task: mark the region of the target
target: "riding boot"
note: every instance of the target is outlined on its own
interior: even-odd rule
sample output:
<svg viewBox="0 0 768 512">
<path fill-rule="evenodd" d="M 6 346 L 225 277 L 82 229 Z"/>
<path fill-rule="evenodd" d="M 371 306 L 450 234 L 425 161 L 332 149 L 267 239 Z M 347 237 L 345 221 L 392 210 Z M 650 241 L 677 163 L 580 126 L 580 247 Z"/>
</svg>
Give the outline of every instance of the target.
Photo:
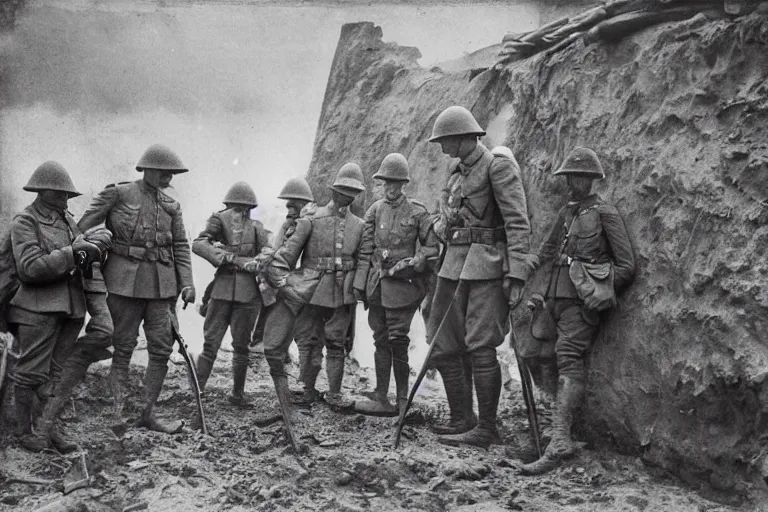
<svg viewBox="0 0 768 512">
<path fill-rule="evenodd" d="M 248 367 L 247 355 L 245 361 L 239 360 L 237 354 L 235 354 L 232 362 L 233 382 L 233 390 L 232 394 L 228 399 L 231 404 L 243 408 L 248 408 L 252 407 L 251 402 L 245 397 L 244 389 Z"/>
<path fill-rule="evenodd" d="M 21 388 L 17 385 L 15 388 L 15 399 L 17 419 L 17 434 L 20 445 L 26 449 L 35 452 L 43 451 L 49 447 L 49 440 L 47 435 L 42 435 L 38 433 L 33 434 L 32 429 L 32 411 L 34 398 L 36 394 L 35 390 L 27 388 Z"/>
<path fill-rule="evenodd" d="M 163 383 L 168 369 L 167 364 L 157 363 L 150 361 L 147 367 L 145 375 L 145 407 L 137 423 L 137 426 L 144 426 L 150 430 L 171 434 L 180 432 L 184 423 L 180 421 L 164 422 L 158 419 L 154 413 L 154 407 L 162 389 Z"/>
<path fill-rule="evenodd" d="M 377 416 L 385 416 L 392 417 L 397 415 L 397 408 L 391 404 L 388 398 L 388 393 L 393 359 L 392 352 L 389 348 L 377 347 L 374 354 L 374 358 L 376 375 L 376 388 L 374 392 L 369 395 L 369 400 L 355 401 L 355 411 L 366 415 Z"/>
<path fill-rule="evenodd" d="M 496 424 L 497 412 L 501 387 L 501 371 L 496 356 L 495 348 L 477 350 L 473 355 L 473 365 L 475 386 L 478 399 L 479 423 L 471 430 L 461 434 L 446 436 L 439 438 L 439 442 L 449 445 L 456 446 L 463 444 L 487 448 L 492 444 L 499 444 L 501 441 Z"/>
<path fill-rule="evenodd" d="M 536 475 L 550 471 L 559 465 L 561 461 L 573 455 L 575 448 L 571 436 L 571 430 L 574 412 L 583 399 L 585 386 L 582 381 L 567 377 L 561 376 L 558 383 L 557 406 L 553 419 L 553 431 L 552 438 L 543 455 L 540 459 L 520 467 L 521 474 Z"/>
<path fill-rule="evenodd" d="M 118 422 L 122 421 L 123 411 L 125 407 L 127 396 L 127 390 L 128 372 L 127 368 L 117 367 L 113 360 L 108 376 L 108 385 L 112 394 L 114 399 L 114 403 L 112 412 L 114 419 Z"/>
<path fill-rule="evenodd" d="M 84 381 L 90 362 L 80 352 L 71 355 L 68 360 L 52 397 L 47 402 L 40 420 L 40 428 L 38 429 L 41 434 L 47 434 L 51 442 L 58 451 L 65 453 L 77 449 L 77 445 L 66 430 L 58 417 L 60 413 L 69 401 L 75 387 Z"/>
<path fill-rule="evenodd" d="M 472 404 L 472 384 L 471 375 L 466 374 L 463 362 L 454 358 L 437 361 L 436 366 L 441 375 L 444 385 L 450 411 L 450 422 L 433 426 L 432 431 L 437 434 L 457 434 L 469 431 L 478 423 L 473 411 Z"/>
<path fill-rule="evenodd" d="M 325 398 L 327 403 L 334 409 L 345 409 L 353 407 L 355 403 L 344 397 L 341 391 L 344 369 L 344 364 L 345 360 L 343 352 L 339 351 L 329 351 L 326 358 L 326 367 L 329 389 Z"/>
<path fill-rule="evenodd" d="M 308 352 L 307 357 L 306 366 L 303 374 L 304 382 L 304 391 L 300 396 L 293 399 L 294 404 L 306 406 L 318 401 L 321 399 L 320 394 L 316 388 L 316 381 L 321 368 L 319 365 L 315 365 L 310 356 L 312 354 Z"/>
<path fill-rule="evenodd" d="M 196 372 L 201 394 L 204 393 L 208 380 L 212 370 L 213 364 L 209 359 L 205 357 L 201 354 L 197 359 L 196 366 Z M 190 389 L 193 389 L 192 385 Z"/>
</svg>

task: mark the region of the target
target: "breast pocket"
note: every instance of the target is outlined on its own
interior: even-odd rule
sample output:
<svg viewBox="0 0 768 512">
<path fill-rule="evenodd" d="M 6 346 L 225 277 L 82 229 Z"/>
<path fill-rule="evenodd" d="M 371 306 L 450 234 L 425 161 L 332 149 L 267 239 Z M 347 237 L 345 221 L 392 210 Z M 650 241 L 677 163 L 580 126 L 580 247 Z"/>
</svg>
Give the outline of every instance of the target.
<svg viewBox="0 0 768 512">
<path fill-rule="evenodd" d="M 601 250 L 602 228 L 597 210 L 593 209 L 578 216 L 574 222 L 571 231 L 571 238 L 572 256 L 583 260 L 590 261 L 600 255 Z"/>
<path fill-rule="evenodd" d="M 482 194 L 472 195 L 464 198 L 462 204 L 475 219 L 483 219 L 487 210 L 490 198 L 487 194 L 483 193 Z"/>
<path fill-rule="evenodd" d="M 118 203 L 112 210 L 109 220 L 109 227 L 114 232 L 116 240 L 130 241 L 133 237 L 134 231 L 138 223 L 141 206 L 140 204 Z"/>
</svg>

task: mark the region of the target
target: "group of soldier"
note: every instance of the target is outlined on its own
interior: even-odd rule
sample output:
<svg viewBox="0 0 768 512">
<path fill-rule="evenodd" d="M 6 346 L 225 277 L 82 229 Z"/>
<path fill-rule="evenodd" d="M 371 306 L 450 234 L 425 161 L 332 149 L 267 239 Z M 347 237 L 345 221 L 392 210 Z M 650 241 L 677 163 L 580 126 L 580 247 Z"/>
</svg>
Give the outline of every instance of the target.
<svg viewBox="0 0 768 512">
<path fill-rule="evenodd" d="M 154 412 L 173 345 L 171 322 L 179 296 L 184 303 L 195 302 L 191 251 L 217 267 L 214 280 L 204 296 L 204 348 L 196 363 L 200 387 L 204 390 L 227 329 L 232 335 L 232 405 L 248 407 L 244 389 L 253 340 L 263 340 L 264 354 L 281 404 L 307 405 L 322 399 L 316 387 L 324 352 L 328 387 L 323 399 L 334 409 L 352 408 L 367 415 L 396 416 L 405 408 L 409 387 L 409 332 L 412 319 L 425 298 L 432 303 L 426 318 L 431 363 L 441 374 L 450 410 L 449 421 L 433 427 L 443 444 L 487 447 L 501 442 L 496 417 L 501 387 L 501 373 L 496 350 L 510 330 L 509 312 L 521 303 L 526 282 L 536 269 L 551 261 L 551 277 L 540 298 L 556 327 L 557 402 L 550 444 L 541 459 L 520 468 L 526 473 L 544 472 L 574 451 L 570 433 L 573 414 L 584 398 L 585 360 L 604 311 L 615 305 L 615 293 L 631 282 L 635 263 L 626 229 L 617 209 L 592 192 L 593 180 L 605 177 L 598 157 L 588 148 L 575 148 L 554 174 L 565 176 L 570 197 L 538 252 L 530 252 L 530 221 L 519 167 L 509 148 L 488 149 L 479 140 L 486 133 L 467 109 L 454 105 L 437 116 L 431 138 L 453 160 L 435 213 L 402 193 L 410 178 L 407 158 L 398 153 L 387 154 L 373 178 L 383 183 L 383 197 L 372 204 L 361 220 L 349 207 L 365 187 L 362 169 L 352 162 L 340 167 L 330 188 L 331 201 L 317 207 L 305 179 L 290 179 L 278 197 L 286 201 L 288 216 L 273 242 L 264 226 L 250 215 L 258 200 L 247 182 L 234 183 L 224 199 L 225 209 L 213 214 L 190 248 L 179 203 L 169 185 L 173 175 L 188 171 L 176 154 L 164 145 L 150 146 L 135 167 L 144 176 L 136 181 L 106 186 L 77 222 L 67 211 L 67 199 L 79 195 L 64 167 L 46 161 L 33 174 L 24 189 L 38 194 L 34 202 L 13 218 L 10 238 L 20 284 L 6 315 L 21 348 L 14 374 L 19 443 L 29 450 L 76 448 L 57 419 L 76 385 L 83 380 L 90 363 L 112 357 L 108 380 L 115 402 L 113 414 L 121 422 L 127 393 L 128 367 L 143 322 L 149 358 L 145 373 L 143 408 L 136 425 L 167 433 L 179 432 L 183 423 L 159 421 Z M 376 384 L 365 400 L 352 401 L 342 393 L 345 357 L 350 348 L 355 309 L 363 301 L 373 335 Z M 292 395 L 285 366 L 289 345 L 294 339 L 299 347 L 300 394 Z M 391 374 L 397 386 L 394 405 L 388 395 Z M 90 318 L 81 336 L 86 310 Z"/>
</svg>

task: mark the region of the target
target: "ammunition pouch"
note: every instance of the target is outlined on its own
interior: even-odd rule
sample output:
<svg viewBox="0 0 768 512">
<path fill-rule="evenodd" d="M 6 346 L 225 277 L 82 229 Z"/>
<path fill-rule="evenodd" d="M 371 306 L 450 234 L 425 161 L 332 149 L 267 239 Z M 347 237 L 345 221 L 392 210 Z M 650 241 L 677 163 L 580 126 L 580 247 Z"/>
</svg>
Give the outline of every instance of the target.
<svg viewBox="0 0 768 512">
<path fill-rule="evenodd" d="M 612 262 L 602 263 L 590 263 L 575 259 L 570 262 L 569 275 L 578 295 L 588 310 L 603 311 L 614 307 L 617 302 L 614 286 L 614 271 Z"/>
</svg>

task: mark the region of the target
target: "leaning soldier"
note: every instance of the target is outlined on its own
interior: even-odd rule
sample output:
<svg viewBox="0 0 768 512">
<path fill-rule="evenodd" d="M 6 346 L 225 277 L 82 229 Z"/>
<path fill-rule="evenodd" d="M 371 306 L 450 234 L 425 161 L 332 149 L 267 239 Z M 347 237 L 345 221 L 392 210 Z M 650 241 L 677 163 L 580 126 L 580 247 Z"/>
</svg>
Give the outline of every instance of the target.
<svg viewBox="0 0 768 512">
<path fill-rule="evenodd" d="M 601 313 L 616 305 L 616 294 L 632 282 L 635 271 L 634 253 L 623 219 L 617 209 L 592 192 L 593 182 L 606 177 L 596 154 L 591 149 L 576 147 L 553 175 L 566 177 L 569 197 L 568 203 L 560 209 L 556 220 L 539 250 L 536 265 L 551 261 L 552 278 L 544 295 L 554 302 L 553 314 L 558 329 L 555 350 L 559 377 L 558 381 L 552 438 L 543 456 L 533 463 L 521 466 L 521 472 L 528 474 L 540 474 L 557 467 L 562 459 L 572 455 L 574 451 L 571 430 L 574 411 L 582 404 L 586 382 L 585 360 L 601 321 Z"/>
<path fill-rule="evenodd" d="M 136 170 L 143 173 L 143 178 L 135 181 L 109 185 L 95 197 L 78 224 L 83 231 L 104 222 L 115 238 L 107 261 L 102 270 L 108 293 L 107 301 L 114 323 L 114 351 L 108 381 L 115 400 L 114 413 L 119 421 L 125 404 L 129 362 L 137 342 L 139 327 L 143 321 L 149 357 L 144 379 L 145 387 L 144 408 L 136 425 L 167 433 L 179 432 L 182 426 L 181 421 L 165 422 L 158 419 L 153 411 L 168 369 L 167 363 L 173 348 L 170 314 L 179 293 L 184 303 L 195 302 L 195 290 L 192 276 L 190 248 L 183 222 L 181 206 L 175 198 L 170 183 L 174 175 L 188 171 L 176 154 L 167 147 L 160 144 L 149 146 L 136 165 Z"/>
<path fill-rule="evenodd" d="M 384 198 L 374 202 L 365 214 L 365 224 L 354 288 L 358 298 L 369 305 L 368 322 L 373 334 L 375 348 L 374 357 L 376 377 L 376 387 L 372 400 L 356 402 L 355 410 L 365 414 L 394 417 L 407 400 L 410 369 L 408 362 L 409 333 L 412 320 L 426 293 L 429 274 L 426 259 L 438 255 L 437 241 L 428 211 L 423 204 L 406 197 L 402 190 L 409 181 L 409 171 L 407 159 L 399 153 L 392 153 L 385 157 L 373 178 L 384 181 Z M 392 405 L 388 398 L 390 376 L 394 372 L 398 407 Z"/>
<path fill-rule="evenodd" d="M 240 407 L 246 407 L 250 405 L 244 394 L 244 389 L 249 362 L 251 334 L 262 306 L 261 296 L 255 275 L 246 270 L 246 265 L 263 249 L 269 248 L 268 233 L 261 222 L 250 218 L 250 211 L 258 205 L 254 190 L 245 182 L 241 181 L 232 185 L 223 200 L 225 209 L 213 214 L 208 220 L 205 228 L 193 242 L 192 251 L 216 267 L 216 271 L 205 316 L 203 351 L 197 359 L 197 374 L 201 390 L 205 387 L 227 329 L 231 330 L 233 351 L 232 366 L 233 390 L 228 402 Z"/>
<path fill-rule="evenodd" d="M 530 271 L 528 260 L 530 227 L 525 196 L 518 166 L 509 158 L 494 155 L 477 139 L 486 133 L 467 109 L 455 105 L 443 111 L 436 119 L 430 141 L 439 143 L 443 153 L 459 161 L 451 167 L 440 201 L 440 215 L 435 224 L 436 232 L 447 244 L 439 275 L 427 329 L 428 337 L 438 344 L 433 350 L 435 366 L 442 376 L 450 409 L 450 422 L 435 429 L 443 435 L 439 442 L 452 445 L 465 444 L 485 447 L 500 442 L 496 421 L 501 385 L 501 374 L 496 352 L 508 330 L 508 311 L 519 304 L 523 288 Z M 473 378 L 478 402 L 479 422 L 474 419 L 472 403 Z"/>
<path fill-rule="evenodd" d="M 86 240 L 67 208 L 68 199 L 81 195 L 75 188 L 67 171 L 58 162 L 48 161 L 38 167 L 23 188 L 27 191 L 38 192 L 36 200 L 13 218 L 10 229 L 11 244 L 19 285 L 8 310 L 8 321 L 18 337 L 20 352 L 12 378 L 15 384 L 15 394 L 19 440 L 22 446 L 33 451 L 43 451 L 51 444 L 62 452 L 76 448 L 57 418 L 68 396 L 64 396 L 57 390 L 67 359 L 73 351 L 86 314 L 86 299 L 84 290 L 82 262 L 101 260 L 101 252 L 97 245 Z M 44 406 L 33 434 L 33 405 L 36 395 Z"/>
<path fill-rule="evenodd" d="M 265 270 L 270 283 L 278 289 L 278 301 L 268 309 L 265 326 L 265 353 L 280 401 L 286 405 L 289 392 L 284 364 L 284 358 L 293 337 L 296 315 L 309 315 L 316 324 L 322 326 L 326 353 L 326 369 L 329 386 L 325 401 L 334 408 L 347 408 L 353 405 L 341 394 L 345 356 L 345 344 L 356 301 L 352 290 L 358 253 L 362 236 L 364 221 L 349 211 L 349 206 L 360 192 L 364 190 L 362 171 L 356 163 L 346 163 L 338 172 L 331 188 L 332 198 L 328 204 L 317 209 L 314 214 L 298 217 L 294 233 L 276 250 L 273 258 Z M 306 389 L 314 389 L 315 372 L 305 376 Z M 301 269 L 294 270 L 300 257 Z"/>
</svg>

